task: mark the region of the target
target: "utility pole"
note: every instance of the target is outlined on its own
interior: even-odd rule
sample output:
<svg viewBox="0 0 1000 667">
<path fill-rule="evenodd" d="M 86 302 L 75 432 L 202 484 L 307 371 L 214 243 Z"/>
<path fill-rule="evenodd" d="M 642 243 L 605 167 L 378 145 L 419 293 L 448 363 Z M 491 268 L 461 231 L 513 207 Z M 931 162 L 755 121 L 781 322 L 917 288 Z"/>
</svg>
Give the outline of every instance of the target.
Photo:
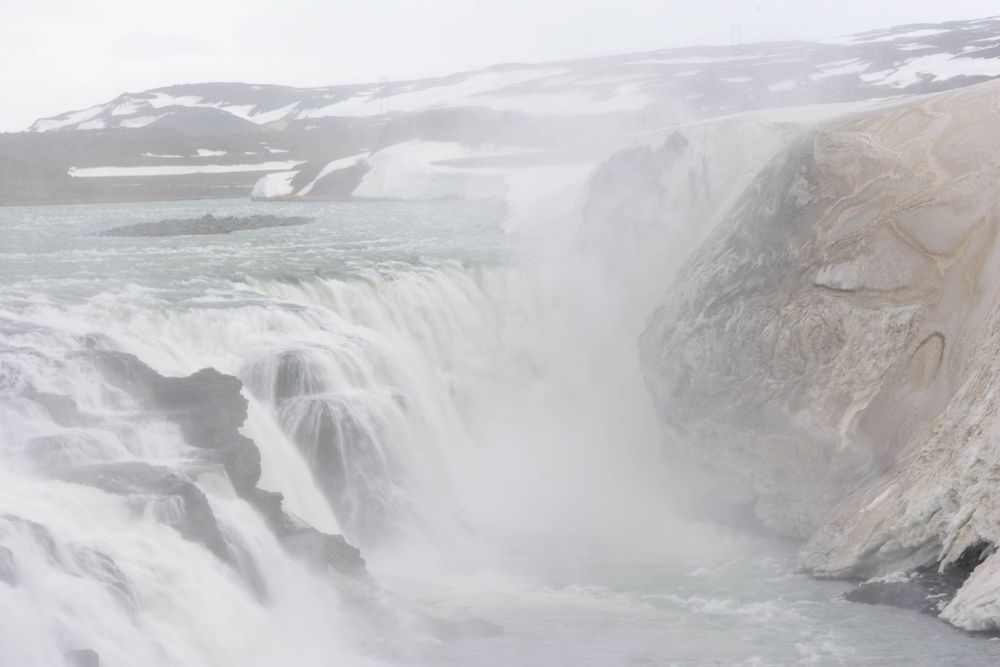
<svg viewBox="0 0 1000 667">
<path fill-rule="evenodd" d="M 739 46 L 742 42 L 742 28 L 741 24 L 731 24 L 730 26 L 731 42 L 733 46 Z"/>
</svg>

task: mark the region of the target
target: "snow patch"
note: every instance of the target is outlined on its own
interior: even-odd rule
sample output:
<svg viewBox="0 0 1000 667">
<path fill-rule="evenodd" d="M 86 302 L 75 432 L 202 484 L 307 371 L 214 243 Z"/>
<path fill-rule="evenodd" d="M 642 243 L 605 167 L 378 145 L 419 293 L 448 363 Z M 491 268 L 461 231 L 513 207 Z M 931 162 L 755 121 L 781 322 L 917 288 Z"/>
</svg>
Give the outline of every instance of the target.
<svg viewBox="0 0 1000 667">
<path fill-rule="evenodd" d="M 768 86 L 768 90 L 772 92 L 784 92 L 794 90 L 797 84 L 796 80 L 790 79 L 788 80 L 782 81 Z"/>
<path fill-rule="evenodd" d="M 870 63 L 856 59 L 851 59 L 847 60 L 837 61 L 822 65 L 819 71 L 809 76 L 813 81 L 817 81 L 840 75 L 859 74 L 869 68 Z"/>
<path fill-rule="evenodd" d="M 251 114 L 246 118 L 257 124 L 265 124 L 283 119 L 292 114 L 293 110 L 297 108 L 300 104 L 299 102 L 294 102 L 285 106 L 268 111 L 263 111 Z"/>
<path fill-rule="evenodd" d="M 140 104 L 135 101 L 136 100 L 129 99 L 113 107 L 109 113 L 113 116 L 129 115 L 133 114 L 141 108 L 145 104 Z"/>
<path fill-rule="evenodd" d="M 363 153 L 351 156 L 334 160 L 326 164 L 314 179 L 299 191 L 298 195 L 304 196 L 309 194 L 317 183 L 332 172 L 351 167 L 362 161 L 370 155 L 370 153 Z"/>
<path fill-rule="evenodd" d="M 106 128 L 106 122 L 102 119 L 98 118 L 96 119 L 90 120 L 83 122 L 78 125 L 78 129 L 83 130 L 97 130 Z"/>
<path fill-rule="evenodd" d="M 159 114 L 161 115 L 142 116 L 131 118 L 123 119 L 119 124 L 120 127 L 128 129 L 135 129 L 147 126 L 164 117 L 167 114 Z"/>
<path fill-rule="evenodd" d="M 991 77 L 1000 76 L 1000 59 L 990 59 L 953 56 L 947 53 L 937 53 L 912 59 L 898 68 L 860 75 L 864 81 L 900 88 L 904 88 L 918 83 L 923 79 L 928 78 L 933 81 L 939 81 L 961 76 L 984 76 Z"/>
<path fill-rule="evenodd" d="M 74 125 L 92 118 L 104 110 L 104 107 L 99 105 L 83 110 L 68 113 L 49 119 L 42 119 L 37 121 L 31 126 L 30 131 L 41 132 L 60 129 Z"/>
<path fill-rule="evenodd" d="M 251 194 L 251 199 L 267 199 L 290 196 L 294 194 L 294 189 L 292 183 L 298 171 L 289 171 L 273 173 L 261 177 L 255 184 Z"/>
<path fill-rule="evenodd" d="M 452 142 L 427 142 L 412 140 L 390 146 L 372 154 L 367 160 L 371 168 L 365 175 L 353 195 L 360 198 L 421 200 L 436 199 L 490 199 L 502 195 L 505 189 L 504 177 L 510 172 L 510 168 L 484 167 L 459 167 L 441 163 L 447 161 L 473 157 L 485 157 L 518 154 L 523 151 L 517 149 L 486 145 L 475 148 Z"/>
</svg>

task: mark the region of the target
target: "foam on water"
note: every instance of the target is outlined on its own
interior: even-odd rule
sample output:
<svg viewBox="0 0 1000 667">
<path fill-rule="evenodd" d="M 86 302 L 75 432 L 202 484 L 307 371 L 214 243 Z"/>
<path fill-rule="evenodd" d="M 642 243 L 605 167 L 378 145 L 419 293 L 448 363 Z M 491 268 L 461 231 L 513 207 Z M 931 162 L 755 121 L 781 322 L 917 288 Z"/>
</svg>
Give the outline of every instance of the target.
<svg viewBox="0 0 1000 667">
<path fill-rule="evenodd" d="M 315 223 L 208 239 L 98 238 L 98 229 L 162 218 L 256 212 L 261 206 L 237 201 L 8 209 L 0 212 L 0 366 L 0 517 L 0 545 L 0 664 L 63 665 L 66 650 L 94 648 L 105 665 L 315 665 L 387 662 L 416 665 L 892 664 L 879 622 L 917 640 L 892 648 L 910 664 L 952 664 L 1000 652 L 931 620 L 840 602 L 843 584 L 815 582 L 794 574 L 793 547 L 772 540 L 690 522 L 672 511 L 677 480 L 660 454 L 659 434 L 640 376 L 634 342 L 650 305 L 585 257 L 514 252 L 491 211 L 454 203 L 268 204 L 267 212 L 316 216 Z M 207 366 L 242 379 L 249 415 L 241 430 L 262 452 L 262 488 L 284 493 L 286 509 L 309 524 L 357 543 L 403 616 L 415 609 L 453 622 L 449 629 L 387 627 L 346 600 L 341 586 L 291 557 L 218 467 L 205 467 L 178 426 L 106 380 L 94 363 L 94 349 L 131 353 L 163 375 L 187 375 Z M 197 485 L 205 496 L 233 562 L 227 562 L 177 530 L 184 508 L 153 497 L 115 495 L 51 477 L 58 466 L 138 461 L 166 467 Z M 470 618 L 484 619 L 505 632 L 461 631 Z M 6 552 L 13 567 L 11 582 L 3 582 Z"/>
</svg>

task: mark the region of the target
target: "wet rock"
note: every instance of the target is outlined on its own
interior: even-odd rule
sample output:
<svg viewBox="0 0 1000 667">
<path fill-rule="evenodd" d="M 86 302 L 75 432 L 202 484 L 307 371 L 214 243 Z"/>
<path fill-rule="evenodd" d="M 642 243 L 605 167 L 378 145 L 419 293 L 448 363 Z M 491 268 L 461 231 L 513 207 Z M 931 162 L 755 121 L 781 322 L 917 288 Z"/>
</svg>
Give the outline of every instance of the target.
<svg viewBox="0 0 1000 667">
<path fill-rule="evenodd" d="M 179 426 L 187 442 L 205 453 L 206 459 L 222 464 L 238 494 L 258 511 L 290 552 L 313 565 L 355 578 L 368 576 L 360 552 L 341 536 L 322 533 L 284 511 L 282 494 L 258 488 L 261 460 L 256 443 L 237 432 L 248 416 L 248 401 L 241 395 L 242 382 L 237 378 L 208 367 L 186 377 L 167 377 L 159 374 L 133 355 L 118 352 L 96 351 L 95 356 L 100 367 L 110 380 L 139 400 L 147 409 L 163 414 Z M 222 559 L 240 568 L 255 587 L 262 590 L 259 576 L 248 562 L 240 563 L 239 553 L 234 555 L 224 541 L 215 518 L 204 495 L 194 484 L 168 469 L 143 463 L 113 463 L 67 468 L 58 473 L 63 479 L 98 487 L 110 492 L 126 495 L 153 494 L 165 503 L 161 518 L 187 538 L 202 543 Z M 293 375 L 303 370 L 291 361 L 287 372 Z"/>
<path fill-rule="evenodd" d="M 238 432 L 248 415 L 248 403 L 241 393 L 242 384 L 239 379 L 210 368 L 202 369 L 186 377 L 169 377 L 161 375 L 134 356 L 126 353 L 101 351 L 95 353 L 100 367 L 110 379 L 138 399 L 149 409 L 162 413 L 180 427 L 188 443 L 208 452 L 207 458 L 222 464 L 234 487 L 240 495 L 254 488 L 260 477 L 260 455 L 255 443 Z"/>
<path fill-rule="evenodd" d="M 244 498 L 257 510 L 276 534 L 282 533 L 290 523 L 291 519 L 282 506 L 284 497 L 282 493 L 269 491 L 254 487 Z"/>
<path fill-rule="evenodd" d="M 69 667 L 100 667 L 101 662 L 99 654 L 94 649 L 76 649 L 65 652 L 64 656 Z"/>
<path fill-rule="evenodd" d="M 59 432 L 32 438 L 25 445 L 24 451 L 39 470 L 44 471 L 65 466 L 80 464 L 95 460 L 105 459 L 110 449 L 106 441 L 94 432 L 82 429 L 67 429 Z"/>
<path fill-rule="evenodd" d="M 16 574 L 16 568 L 12 551 L 8 547 L 0 546 L 0 580 L 11 586 L 16 586 L 18 582 Z"/>
<path fill-rule="evenodd" d="M 186 539 L 204 546 L 222 561 L 236 570 L 259 598 L 266 602 L 267 592 L 263 578 L 256 564 L 247 552 L 226 542 L 206 496 L 195 484 L 168 468 L 140 462 L 121 462 L 69 467 L 53 471 L 53 476 L 65 481 L 95 487 L 111 493 L 128 497 L 160 522 L 176 530 Z M 131 595 L 124 578 L 111 560 L 96 552 L 87 558 L 91 563 L 88 574 L 103 581 L 113 591 L 122 595 L 125 601 L 131 604 Z"/>
<path fill-rule="evenodd" d="M 184 219 L 170 219 L 154 222 L 132 224 L 101 231 L 99 236 L 126 237 L 156 237 L 190 235 L 209 235 L 228 234 L 235 231 L 253 230 L 271 227 L 296 226 L 310 222 L 311 218 L 295 216 L 284 217 L 272 215 L 254 215 L 242 217 L 234 216 L 216 216 L 209 213 L 198 218 Z"/>
<path fill-rule="evenodd" d="M 273 400 L 277 403 L 293 397 L 318 393 L 322 390 L 323 385 L 321 379 L 317 377 L 314 368 L 315 362 L 309 358 L 308 352 L 299 350 L 289 350 L 279 354 L 276 361 L 277 369 L 274 375 L 273 394 Z"/>
<path fill-rule="evenodd" d="M 6 523 L 9 527 L 20 532 L 27 533 L 31 540 L 36 544 L 41 547 L 50 561 L 54 562 L 58 560 L 58 554 L 56 542 L 49 530 L 40 524 L 23 518 L 18 516 L 8 514 L 0 516 L 0 522 Z"/>
<path fill-rule="evenodd" d="M 41 524 L 13 515 L 2 515 L 0 519 L 0 537 L 11 532 L 16 532 L 27 536 L 34 544 L 42 549 L 48 562 L 57 566 L 70 575 L 97 580 L 130 610 L 134 610 L 134 597 L 128 580 L 111 557 L 102 552 L 87 546 L 71 543 L 59 545 L 50 530 Z M 17 585 L 16 571 L 13 552 L 8 547 L 0 546 L 0 581 L 5 581 L 12 585 Z"/>
<path fill-rule="evenodd" d="M 196 446 L 209 447 L 224 439 L 244 422 L 247 416 L 247 400 L 239 393 L 242 385 L 238 378 L 223 374 L 212 368 L 204 368 L 187 377 L 169 377 L 159 374 L 132 354 L 109 351 L 95 351 L 94 355 L 99 366 L 109 379 L 149 406 L 162 411 L 184 428 Z"/>
<path fill-rule="evenodd" d="M 69 554 L 68 561 L 63 563 L 64 569 L 73 575 L 97 580 L 131 612 L 136 610 L 134 593 L 126 577 L 112 557 L 102 552 L 92 548 L 71 544 L 67 549 Z"/>
<path fill-rule="evenodd" d="M 231 563 L 232 557 L 220 531 L 215 517 L 204 494 L 197 486 L 166 467 L 152 465 L 140 462 L 120 462 L 71 467 L 56 472 L 54 476 L 65 481 L 95 487 L 111 493 L 154 501 L 153 511 L 162 522 L 174 528 L 187 539 L 201 543 L 221 559 Z"/>
<path fill-rule="evenodd" d="M 74 399 L 66 395 L 30 390 L 26 392 L 27 397 L 43 407 L 54 421 L 61 426 L 68 427 L 77 426 L 91 422 L 92 418 L 80 412 Z"/>
<path fill-rule="evenodd" d="M 282 535 L 282 542 L 291 553 L 322 569 L 328 568 L 338 573 L 354 578 L 367 577 L 367 572 L 365 562 L 357 548 L 349 544 L 343 536 L 327 534 L 305 524 L 300 524 Z"/>
<path fill-rule="evenodd" d="M 283 497 L 281 493 L 255 489 L 248 499 L 261 514 L 289 552 L 316 568 L 324 570 L 328 569 L 351 578 L 367 578 L 368 575 L 365 562 L 361 555 L 360 550 L 349 544 L 342 536 L 326 534 L 312 527 L 282 509 Z"/>
<path fill-rule="evenodd" d="M 233 436 L 228 444 L 219 450 L 221 462 L 238 494 L 243 495 L 250 490 L 256 488 L 256 484 L 261 475 L 261 459 L 259 451 L 254 442 L 250 439 L 238 434 Z"/>
<path fill-rule="evenodd" d="M 335 510 L 342 525 L 353 534 L 373 533 L 387 523 L 397 507 L 390 507 L 386 499 L 394 496 L 388 488 L 395 476 L 391 459 L 382 452 L 375 434 L 348 399 L 334 395 L 316 395 L 289 399 L 281 408 L 281 420 L 313 470 L 324 494 Z"/>
<path fill-rule="evenodd" d="M 943 566 L 936 564 L 920 567 L 908 573 L 898 573 L 865 581 L 844 595 L 847 600 L 860 603 L 886 605 L 937 616 L 953 598 L 989 550 L 988 545 L 980 544 L 966 550 L 958 560 Z"/>
</svg>

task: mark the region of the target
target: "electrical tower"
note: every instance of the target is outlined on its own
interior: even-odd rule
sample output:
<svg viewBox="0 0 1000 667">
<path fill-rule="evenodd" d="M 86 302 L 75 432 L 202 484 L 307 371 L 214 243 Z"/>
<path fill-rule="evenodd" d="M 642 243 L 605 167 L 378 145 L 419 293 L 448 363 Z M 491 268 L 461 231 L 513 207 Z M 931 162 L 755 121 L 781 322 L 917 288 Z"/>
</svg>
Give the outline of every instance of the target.
<svg viewBox="0 0 1000 667">
<path fill-rule="evenodd" d="M 730 26 L 731 42 L 733 46 L 739 46 L 742 42 L 742 28 L 741 24 L 731 24 Z"/>
</svg>

